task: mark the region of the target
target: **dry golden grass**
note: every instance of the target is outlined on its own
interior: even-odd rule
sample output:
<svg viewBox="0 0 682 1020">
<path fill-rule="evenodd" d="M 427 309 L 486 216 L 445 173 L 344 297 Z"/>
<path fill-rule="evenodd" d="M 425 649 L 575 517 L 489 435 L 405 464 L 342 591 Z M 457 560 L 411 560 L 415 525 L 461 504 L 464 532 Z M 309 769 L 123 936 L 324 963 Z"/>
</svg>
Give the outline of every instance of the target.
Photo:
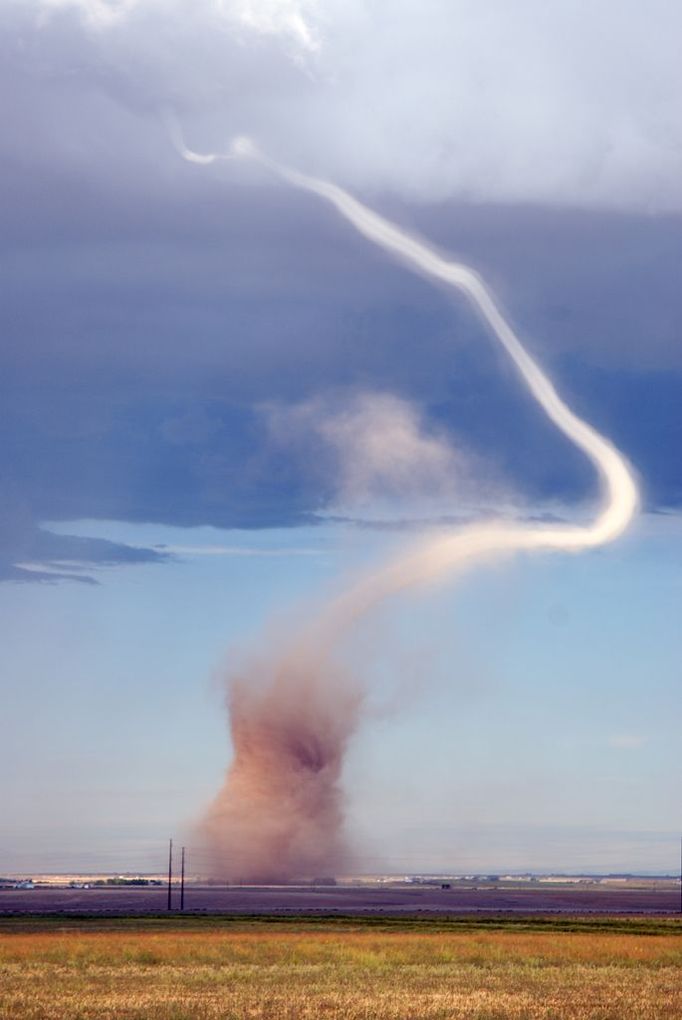
<svg viewBox="0 0 682 1020">
<path fill-rule="evenodd" d="M 24 931 L 5 925 L 0 936 L 0 1017 L 4 1020 L 207 1020 L 342 1018 L 346 1020 L 411 1020 L 418 1018 L 535 1018 L 641 1020 L 682 1017 L 682 937 L 674 929 L 664 934 L 591 932 L 501 930 L 408 929 L 302 923 L 298 926 L 267 924 L 194 928 L 175 925 L 155 929 L 99 930 L 51 925 L 44 930 Z"/>
</svg>

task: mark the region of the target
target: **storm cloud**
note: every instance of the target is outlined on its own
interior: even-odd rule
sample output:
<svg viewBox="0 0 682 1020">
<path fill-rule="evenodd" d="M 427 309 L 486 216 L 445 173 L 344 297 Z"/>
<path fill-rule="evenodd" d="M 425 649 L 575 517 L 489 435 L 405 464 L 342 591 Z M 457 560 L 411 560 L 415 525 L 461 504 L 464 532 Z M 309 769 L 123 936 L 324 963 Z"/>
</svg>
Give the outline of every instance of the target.
<svg viewBox="0 0 682 1020">
<path fill-rule="evenodd" d="M 470 313 L 383 260 L 310 198 L 287 193 L 260 171 L 187 166 L 172 149 L 162 115 L 173 108 L 195 148 L 222 148 L 234 133 L 250 133 L 275 155 L 366 194 L 393 218 L 470 262 L 491 280 L 530 346 L 548 363 L 567 395 L 626 451 L 641 473 L 648 507 L 675 508 L 682 502 L 682 469 L 664 451 L 679 438 L 682 379 L 679 212 L 682 207 L 681 142 L 676 106 L 682 75 L 674 52 L 682 17 L 671 4 L 568 5 L 447 3 L 231 2 L 39 0 L 0 5 L 0 85 L 4 93 L 0 145 L 5 171 L 0 219 L 2 295 L 0 489 L 19 511 L 3 516 L 4 576 L 15 576 L 22 562 L 50 563 L 49 576 L 76 572 L 54 565 L 100 557 L 135 563 L 142 552 L 46 547 L 44 522 L 95 518 L 248 528 L 311 523 L 335 507 L 335 453 L 328 444 L 314 465 L 274 439 L 262 407 L 296 408 L 332 391 L 339 406 L 354 408 L 362 392 L 388 392 L 415 409 L 428 433 L 447 436 L 536 508 L 590 494 L 589 474 L 562 439 L 544 428 Z"/>
<path fill-rule="evenodd" d="M 182 0 L 37 0 L 6 5 L 5 19 L 16 31 L 13 63 L 54 86 L 44 113 L 54 109 L 60 93 L 70 93 L 78 128 L 87 127 L 92 135 L 91 162 L 102 158 L 110 141 L 121 141 L 123 117 L 110 111 L 110 139 L 97 141 L 97 92 L 101 108 L 113 101 L 141 118 L 162 104 L 173 104 L 186 114 L 212 150 L 238 132 L 251 134 L 283 160 L 300 164 L 349 186 L 429 201 L 460 197 L 481 201 L 535 202 L 646 210 L 681 210 L 682 133 L 676 104 L 682 82 L 677 50 L 682 14 L 669 0 L 656 0 L 645 7 L 630 0 L 615 5 L 581 2 L 549 6 L 540 0 L 475 5 L 463 0 L 426 0 L 418 5 L 402 0 L 203 0 L 190 4 Z M 141 124 L 135 132 L 139 164 L 149 156 L 150 143 L 139 146 Z M 62 158 L 73 162 L 81 153 L 67 145 Z M 109 172 L 120 167 L 121 153 Z"/>
</svg>

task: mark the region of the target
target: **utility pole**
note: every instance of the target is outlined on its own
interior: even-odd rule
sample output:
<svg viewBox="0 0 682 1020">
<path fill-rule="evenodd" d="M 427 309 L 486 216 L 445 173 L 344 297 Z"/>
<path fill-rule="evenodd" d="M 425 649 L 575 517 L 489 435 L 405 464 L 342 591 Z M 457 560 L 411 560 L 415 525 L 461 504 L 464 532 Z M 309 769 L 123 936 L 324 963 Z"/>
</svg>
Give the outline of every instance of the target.
<svg viewBox="0 0 682 1020">
<path fill-rule="evenodd" d="M 168 874 L 167 903 L 167 910 L 170 912 L 172 908 L 171 901 L 172 866 L 172 861 L 173 841 L 171 837 L 169 844 Z"/>
<path fill-rule="evenodd" d="M 184 902 L 185 880 L 185 853 L 186 849 L 184 845 L 181 849 L 181 873 L 180 896 L 180 910 L 184 912 Z"/>
</svg>

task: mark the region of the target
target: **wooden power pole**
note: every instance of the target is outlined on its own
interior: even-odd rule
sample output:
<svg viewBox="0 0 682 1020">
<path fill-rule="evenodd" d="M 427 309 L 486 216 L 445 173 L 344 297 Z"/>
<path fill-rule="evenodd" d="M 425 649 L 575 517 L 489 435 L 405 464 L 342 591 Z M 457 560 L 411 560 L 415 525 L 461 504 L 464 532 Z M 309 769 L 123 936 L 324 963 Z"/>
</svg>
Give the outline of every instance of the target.
<svg viewBox="0 0 682 1020">
<path fill-rule="evenodd" d="M 171 911 L 172 907 L 171 900 L 172 867 L 172 861 L 173 841 L 171 837 L 169 844 L 168 874 L 167 901 L 167 910 Z"/>
</svg>

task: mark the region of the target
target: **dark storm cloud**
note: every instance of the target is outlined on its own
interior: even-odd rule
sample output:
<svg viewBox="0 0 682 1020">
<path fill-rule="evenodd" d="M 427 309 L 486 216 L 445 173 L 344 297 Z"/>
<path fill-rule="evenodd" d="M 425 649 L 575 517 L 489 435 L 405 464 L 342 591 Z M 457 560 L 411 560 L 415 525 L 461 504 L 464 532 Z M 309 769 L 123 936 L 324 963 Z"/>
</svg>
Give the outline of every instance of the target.
<svg viewBox="0 0 682 1020">
<path fill-rule="evenodd" d="M 260 406 L 295 403 L 321 392 L 390 391 L 416 403 L 535 501 L 574 499 L 591 492 L 592 477 L 577 455 L 543 423 L 469 311 L 389 263 L 311 199 L 274 186 L 262 172 L 247 167 L 196 167 L 182 162 L 171 148 L 159 111 L 168 104 L 178 110 L 196 148 L 220 143 L 235 131 L 255 132 L 279 152 L 369 191 L 383 211 L 475 265 L 493 283 L 527 340 L 554 372 L 563 391 L 631 456 L 642 475 L 650 506 L 682 504 L 682 467 L 666 452 L 680 443 L 682 372 L 679 217 L 647 211 L 678 208 L 678 179 L 656 147 L 632 169 L 623 149 L 591 179 L 585 169 L 591 158 L 576 127 L 563 181 L 528 172 L 525 192 L 471 129 L 435 110 L 425 119 L 422 150 L 407 152 L 387 128 L 394 106 L 381 81 L 399 43 L 353 29 L 366 62 L 345 66 L 340 54 L 351 23 L 332 6 L 341 27 L 327 39 L 314 17 L 308 38 L 295 18 L 301 4 L 280 4 L 278 17 L 249 30 L 234 12 L 214 27 L 215 4 L 200 3 L 192 20 L 182 16 L 182 5 L 156 2 L 109 20 L 103 4 L 6 4 L 0 12 L 0 84 L 4 97 L 0 141 L 4 163 L 0 231 L 2 341 L 0 351 L 1 485 L 21 511 L 4 516 L 3 577 L 28 560 L 50 564 L 49 576 L 72 573 L 58 563 L 156 562 L 155 552 L 93 545 L 40 531 L 39 522 L 89 517 L 245 528 L 308 523 L 329 506 L 334 490 L 333 466 L 318 449 L 315 465 L 271 443 Z M 447 183 L 446 168 L 462 164 L 438 154 L 438 138 L 461 129 L 471 145 L 470 167 Z M 351 154 L 350 140 L 361 113 L 357 90 L 363 79 L 380 99 L 362 120 L 361 145 Z M 432 91 L 452 73 L 441 54 L 429 70 Z M 651 122 L 652 101 L 636 108 L 635 137 Z M 581 179 L 589 212 L 575 210 Z M 508 204 L 464 204 L 466 194 Z M 597 108 L 621 103 L 602 90 Z M 662 56 L 661 81 L 677 74 Z M 583 110 L 575 95 L 563 112 Z M 488 183 L 474 190 L 469 173 Z M 603 191 L 611 173 L 613 202 Z M 592 54 L 591 75 L 601 83 Z M 510 204 L 515 196 L 537 204 Z"/>
<path fill-rule="evenodd" d="M 15 492 L 0 493 L 0 503 L 3 525 L 0 531 L 0 580 L 8 581 L 53 583 L 60 580 L 73 580 L 89 584 L 96 583 L 87 571 L 93 568 L 164 562 L 169 558 L 167 554 L 153 549 L 131 546 L 106 540 L 59 534 L 37 525 L 28 510 L 25 500 Z"/>
</svg>

